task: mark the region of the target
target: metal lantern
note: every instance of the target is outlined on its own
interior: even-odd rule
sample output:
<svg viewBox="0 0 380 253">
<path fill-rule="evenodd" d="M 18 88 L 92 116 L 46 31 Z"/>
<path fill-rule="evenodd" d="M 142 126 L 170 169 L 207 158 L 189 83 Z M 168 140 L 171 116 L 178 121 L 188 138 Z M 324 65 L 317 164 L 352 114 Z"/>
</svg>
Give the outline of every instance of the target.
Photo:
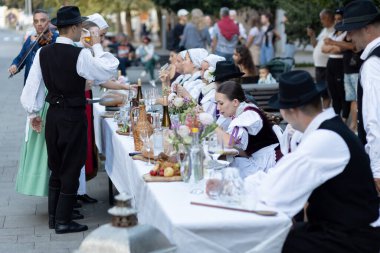
<svg viewBox="0 0 380 253">
<path fill-rule="evenodd" d="M 103 225 L 89 234 L 82 242 L 78 250 L 73 253 L 77 253 L 149 253 L 170 253 L 176 251 L 176 246 L 171 244 L 165 236 L 157 229 L 147 224 L 139 225 L 137 218 L 137 210 L 132 207 L 132 197 L 124 192 L 115 197 L 116 205 L 107 211 L 112 215 L 112 220 L 111 224 Z"/>
</svg>

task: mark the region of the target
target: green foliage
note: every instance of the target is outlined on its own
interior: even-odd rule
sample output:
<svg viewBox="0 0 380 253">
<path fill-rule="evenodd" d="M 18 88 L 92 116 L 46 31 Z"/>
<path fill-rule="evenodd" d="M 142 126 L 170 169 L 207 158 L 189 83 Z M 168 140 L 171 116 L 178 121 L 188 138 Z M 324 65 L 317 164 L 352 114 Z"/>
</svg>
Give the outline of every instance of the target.
<svg viewBox="0 0 380 253">
<path fill-rule="evenodd" d="M 293 40 L 300 39 L 301 43 L 306 42 L 309 40 L 306 34 L 306 27 L 310 27 L 315 29 L 317 33 L 322 29 L 319 19 L 319 12 L 325 8 L 333 10 L 340 8 L 350 2 L 350 0 L 310 0 L 306 1 L 294 0 L 275 0 L 278 7 L 284 9 L 289 22 L 286 26 L 286 32 L 292 41 Z M 375 4 L 380 5 L 380 0 L 374 0 Z"/>
</svg>

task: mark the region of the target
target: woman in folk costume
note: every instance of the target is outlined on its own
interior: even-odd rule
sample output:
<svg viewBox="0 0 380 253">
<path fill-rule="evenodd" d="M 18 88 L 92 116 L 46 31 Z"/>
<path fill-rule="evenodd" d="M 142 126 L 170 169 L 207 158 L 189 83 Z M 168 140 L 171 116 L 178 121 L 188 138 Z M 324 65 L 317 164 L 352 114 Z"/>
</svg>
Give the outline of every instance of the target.
<svg viewBox="0 0 380 253">
<path fill-rule="evenodd" d="M 198 102 L 201 94 L 201 90 L 204 85 L 201 75 L 201 64 L 204 59 L 209 55 L 206 49 L 200 48 L 193 49 L 188 49 L 185 60 L 183 63 L 183 70 L 185 74 L 191 74 L 191 77 L 181 85 L 177 85 L 176 88 L 177 95 L 185 98 L 192 99 Z"/>
<path fill-rule="evenodd" d="M 215 74 L 216 63 L 220 61 L 224 61 L 226 58 L 213 54 L 209 54 L 202 62 L 201 67 L 202 67 L 201 71 L 201 75 L 203 80 L 205 84 L 202 88 L 200 97 L 202 97 L 199 102 L 202 107 L 204 111 L 212 115 L 215 120 L 217 115 L 216 110 L 215 95 L 216 91 Z"/>
<path fill-rule="evenodd" d="M 47 163 L 47 152 L 44 133 L 45 129 L 44 125 L 41 130 L 41 135 L 32 130 L 29 125 L 29 119 L 26 120 L 25 140 L 22 145 L 19 162 L 19 168 L 16 181 L 16 191 L 22 194 L 36 196 L 48 196 L 48 187 L 49 171 Z M 29 71 L 32 65 L 37 50 L 43 46 L 55 43 L 58 34 L 50 31 L 46 34 L 48 38 L 46 41 L 40 40 L 36 41 L 37 36 L 44 32 L 50 22 L 47 12 L 43 10 L 37 10 L 32 14 L 35 22 L 34 25 L 37 35 L 30 35 L 24 44 L 20 53 L 14 60 L 10 69 L 15 71 L 17 67 L 16 65 L 20 64 L 24 56 L 26 60 L 19 67 L 21 70 L 25 65 L 25 74 L 24 85 L 29 74 Z M 44 103 L 40 113 L 41 118 L 45 120 L 48 107 L 48 103 Z M 36 43 L 32 50 L 27 54 L 28 49 L 32 47 L 34 42 Z M 12 70 L 11 73 L 15 74 Z"/>
<path fill-rule="evenodd" d="M 222 137 L 226 146 L 238 148 L 240 152 L 239 156 L 235 157 L 232 166 L 236 167 L 240 170 L 240 175 L 244 178 L 259 171 L 265 171 L 274 166 L 281 155 L 278 138 L 272 129 L 272 125 L 261 110 L 256 105 L 245 102 L 246 98 L 241 85 L 233 81 L 228 81 L 223 83 L 217 88 L 216 97 L 217 107 L 221 115 L 232 119 L 226 132 L 218 126 L 216 131 L 218 135 Z"/>
<path fill-rule="evenodd" d="M 93 203 L 97 202 L 97 200 L 88 196 L 86 189 L 86 179 L 90 179 L 96 176 L 97 170 L 97 156 L 94 133 L 93 116 L 93 107 L 91 103 L 86 106 L 87 124 L 88 122 L 87 133 L 87 157 L 84 169 L 82 168 L 79 180 L 78 199 L 79 200 L 86 203 Z M 91 32 L 97 32 L 102 33 L 102 29 L 108 29 L 104 27 L 105 21 L 101 22 L 101 15 L 96 15 L 97 18 L 92 21 L 84 21 L 81 26 Z M 108 81 L 100 86 L 110 89 L 119 90 L 126 90 L 131 88 L 131 86 L 120 82 L 115 80 L 110 80 Z M 92 99 L 92 89 L 91 91 L 92 84 L 97 80 L 87 80 L 87 88 L 85 92 L 86 98 Z M 86 43 L 84 38 L 86 35 L 83 31 L 80 43 L 77 43 L 77 46 L 90 48 L 90 45 Z"/>
</svg>

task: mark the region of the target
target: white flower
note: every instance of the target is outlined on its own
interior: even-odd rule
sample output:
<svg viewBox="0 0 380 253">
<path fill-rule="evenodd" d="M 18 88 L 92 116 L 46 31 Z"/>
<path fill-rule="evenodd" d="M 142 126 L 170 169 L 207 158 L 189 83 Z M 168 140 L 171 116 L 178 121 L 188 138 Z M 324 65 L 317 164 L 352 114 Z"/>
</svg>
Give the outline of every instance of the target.
<svg viewBox="0 0 380 253">
<path fill-rule="evenodd" d="M 211 83 L 215 81 L 215 75 L 214 77 L 215 68 L 211 67 L 209 67 L 204 73 L 204 79 L 207 80 L 208 83 Z"/>
<path fill-rule="evenodd" d="M 190 131 L 189 127 L 185 126 L 187 125 L 182 125 L 180 126 L 179 126 L 178 130 L 178 134 L 183 138 L 187 137 L 188 135 L 189 137 Z"/>
<path fill-rule="evenodd" d="M 177 95 L 174 93 L 170 93 L 168 97 L 168 101 L 171 102 L 175 99 Z"/>
<path fill-rule="evenodd" d="M 210 114 L 204 112 L 199 114 L 199 119 L 202 125 L 206 125 L 204 126 L 211 125 L 214 121 L 213 116 Z"/>
<path fill-rule="evenodd" d="M 184 99 L 181 97 L 175 97 L 173 102 L 174 106 L 178 108 L 182 106 L 183 106 L 184 102 Z"/>
</svg>

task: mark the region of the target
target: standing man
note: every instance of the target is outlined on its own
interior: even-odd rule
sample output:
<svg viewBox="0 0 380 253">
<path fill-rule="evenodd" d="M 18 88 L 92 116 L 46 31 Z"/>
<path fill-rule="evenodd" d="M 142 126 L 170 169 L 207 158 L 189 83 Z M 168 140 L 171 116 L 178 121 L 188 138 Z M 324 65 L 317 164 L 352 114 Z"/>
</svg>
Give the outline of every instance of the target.
<svg viewBox="0 0 380 253">
<path fill-rule="evenodd" d="M 50 22 L 49 14 L 44 10 L 38 9 L 33 12 L 33 25 L 35 29 L 36 33 L 27 37 L 26 41 L 24 43 L 20 52 L 17 57 L 13 60 L 12 64 L 8 70 L 10 74 L 14 75 L 18 72 L 25 67 L 24 80 L 24 86 L 33 62 L 34 57 L 38 49 L 45 45 L 49 44 L 54 43 L 58 35 L 56 32 L 52 32 L 47 30 Z M 37 41 L 36 40 L 42 32 L 45 32 L 44 37 Z M 28 56 L 27 52 L 33 47 Z M 26 57 L 23 62 L 21 60 Z"/>
<path fill-rule="evenodd" d="M 228 61 L 232 61 L 233 63 L 233 58 L 232 58 L 234 50 L 238 43 L 240 33 L 239 32 L 239 28 L 237 24 L 229 17 L 229 9 L 226 7 L 222 7 L 220 10 L 220 21 L 214 25 L 213 38 L 211 46 L 212 48 L 212 52 L 220 56 L 224 57 Z"/>
<path fill-rule="evenodd" d="M 282 253 L 325 253 L 329 252 L 340 253 L 378 253 L 380 249 L 380 228 L 371 226 L 379 217 L 379 204 L 371 170 L 369 158 L 359 140 L 355 135 L 332 110 L 322 111 L 321 93 L 325 87 L 315 84 L 310 74 L 305 71 L 292 71 L 281 75 L 279 82 L 279 94 L 270 100 L 270 105 L 274 108 L 280 109 L 281 115 L 294 129 L 303 133 L 302 139 L 296 150 L 283 157 L 269 172 L 256 190 L 259 198 L 256 209 L 263 210 L 271 207 L 283 212 L 290 218 L 303 209 L 304 205 L 308 202 L 307 212 L 308 222 L 295 223 L 288 235 L 282 249 Z"/>
<path fill-rule="evenodd" d="M 76 202 L 80 170 L 85 165 L 87 142 L 87 120 L 85 110 L 86 101 L 85 94 L 85 86 L 86 80 L 99 80 L 99 83 L 104 83 L 115 75 L 119 63 L 117 59 L 109 53 L 104 52 L 100 44 L 99 34 L 91 31 L 93 57 L 90 50 L 75 47 L 74 43 L 80 40 L 82 28 L 82 22 L 88 18 L 81 17 L 78 7 L 74 6 L 66 6 L 59 9 L 56 18 L 52 20 L 52 24 L 58 27 L 60 35 L 55 44 L 43 48 L 36 53 L 35 59 L 21 96 L 21 102 L 31 120 L 32 128 L 39 132 L 43 123 L 38 114 L 44 102 L 45 95 L 43 81 L 48 91 L 46 101 L 50 104 L 46 118 L 46 128 L 45 132 L 48 156 L 48 162 L 51 173 L 49 181 L 49 228 L 55 227 L 56 234 L 85 231 L 88 227 L 72 221 L 72 212 L 74 203 Z"/>
<path fill-rule="evenodd" d="M 320 12 L 320 21 L 323 27 L 324 27 L 317 38 L 315 32 L 312 28 L 307 28 L 307 34 L 310 38 L 311 43 L 314 48 L 313 54 L 313 58 L 315 69 L 315 78 L 317 83 L 326 82 L 326 68 L 329 55 L 322 52 L 322 48 L 324 44 L 324 39 L 328 38 L 334 31 L 334 12 L 327 9 L 325 9 Z"/>
<path fill-rule="evenodd" d="M 357 50 L 364 50 L 360 57 L 364 62 L 361 68 L 358 89 L 358 131 L 359 137 L 365 146 L 365 149 L 369 156 L 371 161 L 371 167 L 378 192 L 380 192 L 380 112 L 379 108 L 380 104 L 380 19 L 380 13 L 372 1 L 369 0 L 357 1 L 352 2 L 344 7 L 343 22 L 336 24 L 336 29 L 342 31 L 347 31 L 347 39 L 351 40 Z"/>
</svg>

